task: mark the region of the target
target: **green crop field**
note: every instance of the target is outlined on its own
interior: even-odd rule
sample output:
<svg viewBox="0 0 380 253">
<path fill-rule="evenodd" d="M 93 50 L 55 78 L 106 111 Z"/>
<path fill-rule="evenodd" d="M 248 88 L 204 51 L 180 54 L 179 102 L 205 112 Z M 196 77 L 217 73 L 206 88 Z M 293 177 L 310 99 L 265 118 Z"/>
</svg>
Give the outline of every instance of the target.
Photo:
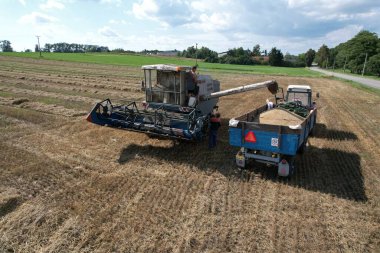
<svg viewBox="0 0 380 253">
<path fill-rule="evenodd" d="M 151 56 L 141 55 L 119 54 L 97 53 L 42 53 L 42 59 L 90 63 L 134 66 L 139 66 L 151 64 L 165 64 L 188 65 L 190 66 L 195 64 L 195 60 L 181 57 L 171 57 Z M 322 75 L 306 68 L 270 67 L 272 66 L 250 65 L 236 65 L 228 64 L 208 63 L 201 61 L 197 61 L 200 69 L 208 71 L 226 72 L 273 75 L 295 76 L 312 77 L 318 77 Z M 21 57 L 40 58 L 38 53 L 15 53 L 0 53 L 0 55 L 17 56 Z"/>
</svg>

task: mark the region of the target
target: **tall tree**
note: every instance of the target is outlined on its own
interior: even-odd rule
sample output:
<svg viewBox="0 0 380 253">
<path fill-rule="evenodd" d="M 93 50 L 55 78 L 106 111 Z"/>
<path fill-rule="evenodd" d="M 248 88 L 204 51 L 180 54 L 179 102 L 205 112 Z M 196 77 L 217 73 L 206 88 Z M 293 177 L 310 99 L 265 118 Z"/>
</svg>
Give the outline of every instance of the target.
<svg viewBox="0 0 380 253">
<path fill-rule="evenodd" d="M 186 57 L 187 58 L 196 58 L 196 50 L 194 46 L 190 46 L 192 47 L 188 47 L 187 50 L 184 50 L 182 56 Z"/>
<path fill-rule="evenodd" d="M 253 47 L 252 56 L 261 56 L 260 46 L 261 45 L 257 44 Z"/>
<path fill-rule="evenodd" d="M 45 45 L 43 49 L 44 52 L 51 52 L 52 48 L 53 45 L 48 43 L 45 43 Z"/>
<path fill-rule="evenodd" d="M 284 57 L 281 51 L 281 50 L 278 49 L 277 50 L 275 46 L 274 49 L 273 47 L 269 53 L 269 64 L 272 66 L 281 66 L 283 65 L 283 61 Z"/>
<path fill-rule="evenodd" d="M 316 54 L 315 50 L 311 49 L 309 49 L 305 54 L 305 60 L 306 66 L 310 67 L 312 64 L 312 63 L 314 60 Z"/>
<path fill-rule="evenodd" d="M 327 67 L 329 58 L 330 51 L 328 47 L 324 44 L 319 48 L 319 49 L 317 53 L 316 54 L 316 60 L 319 66 L 320 67 L 324 68 Z"/>
<path fill-rule="evenodd" d="M 3 53 L 4 52 L 13 52 L 13 48 L 11 46 L 11 42 L 7 40 L 4 40 L 0 41 L 0 47 Z"/>
</svg>

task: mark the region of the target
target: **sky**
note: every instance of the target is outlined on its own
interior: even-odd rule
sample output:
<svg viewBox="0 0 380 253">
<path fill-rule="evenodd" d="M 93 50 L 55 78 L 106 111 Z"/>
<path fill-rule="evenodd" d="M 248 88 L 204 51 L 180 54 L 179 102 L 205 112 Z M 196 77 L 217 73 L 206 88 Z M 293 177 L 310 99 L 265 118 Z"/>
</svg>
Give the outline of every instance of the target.
<svg viewBox="0 0 380 253">
<path fill-rule="evenodd" d="M 317 50 L 323 44 L 333 47 L 351 38 L 363 29 L 380 34 L 380 0 L 206 0 L 137 0 L 133 1 L 111 0 L 0 0 L 0 40 L 9 40 L 14 50 L 19 51 L 35 48 L 39 35 L 41 47 L 46 43 L 56 43 L 61 42 L 107 46 L 111 49 L 120 48 L 127 50 L 140 51 L 145 49 L 152 50 L 183 50 L 191 46 L 206 47 L 218 52 L 223 52 L 233 48 L 241 47 L 251 50 L 258 43 L 262 50 L 276 47 L 284 53 L 297 54 L 305 52 L 310 48 Z"/>
</svg>

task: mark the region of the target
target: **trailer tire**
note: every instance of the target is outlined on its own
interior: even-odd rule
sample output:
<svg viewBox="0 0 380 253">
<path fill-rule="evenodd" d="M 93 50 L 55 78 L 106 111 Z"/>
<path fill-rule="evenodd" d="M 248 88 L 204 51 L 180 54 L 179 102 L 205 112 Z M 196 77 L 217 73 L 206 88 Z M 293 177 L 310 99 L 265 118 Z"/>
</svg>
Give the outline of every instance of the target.
<svg viewBox="0 0 380 253">
<path fill-rule="evenodd" d="M 307 140 L 304 140 L 304 141 L 301 145 L 298 150 L 298 153 L 303 154 L 305 151 L 307 147 L 306 143 L 307 145 Z"/>
<path fill-rule="evenodd" d="M 314 130 L 315 126 L 314 126 L 309 133 L 309 136 L 314 136 Z"/>
<path fill-rule="evenodd" d="M 309 136 L 314 136 L 315 134 L 316 120 L 316 116 L 314 116 L 313 126 L 312 127 L 309 133 Z"/>
<path fill-rule="evenodd" d="M 294 175 L 296 170 L 295 163 L 295 157 L 293 156 L 289 156 L 285 157 L 285 158 L 288 163 L 289 167 L 289 173 L 287 177 L 285 178 L 290 178 Z"/>
<path fill-rule="evenodd" d="M 289 162 L 289 173 L 288 178 L 290 178 L 294 175 L 296 171 L 296 167 L 295 164 L 294 159 L 290 159 Z"/>
</svg>

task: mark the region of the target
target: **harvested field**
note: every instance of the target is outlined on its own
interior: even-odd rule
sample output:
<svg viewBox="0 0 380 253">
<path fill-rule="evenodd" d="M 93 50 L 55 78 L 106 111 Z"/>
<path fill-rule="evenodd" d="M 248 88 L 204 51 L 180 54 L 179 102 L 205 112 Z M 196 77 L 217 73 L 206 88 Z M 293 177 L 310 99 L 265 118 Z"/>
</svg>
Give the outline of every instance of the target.
<svg viewBox="0 0 380 253">
<path fill-rule="evenodd" d="M 287 252 L 374 252 L 380 249 L 380 97 L 351 87 L 339 81 L 326 78 L 306 78 L 217 73 L 213 72 L 213 77 L 219 79 L 223 89 L 275 78 L 284 89 L 288 84 L 307 84 L 320 93 L 317 126 L 304 154 L 296 159 L 297 172 L 290 180 L 276 177 L 276 169 L 262 164 L 250 164 L 248 170 L 242 172 L 235 167 L 234 158 L 237 150 L 228 144 L 228 120 L 263 104 L 271 95 L 264 89 L 221 98 L 219 103 L 223 121 L 217 148 L 209 151 L 206 143 L 188 143 L 150 138 L 143 134 L 96 126 L 84 120 L 84 114 L 90 110 L 96 101 L 106 98 L 121 100 L 141 100 L 144 96 L 139 90 L 142 75 L 139 68 L 131 67 L 40 60 L 0 56 L 0 252 Z"/>
</svg>

